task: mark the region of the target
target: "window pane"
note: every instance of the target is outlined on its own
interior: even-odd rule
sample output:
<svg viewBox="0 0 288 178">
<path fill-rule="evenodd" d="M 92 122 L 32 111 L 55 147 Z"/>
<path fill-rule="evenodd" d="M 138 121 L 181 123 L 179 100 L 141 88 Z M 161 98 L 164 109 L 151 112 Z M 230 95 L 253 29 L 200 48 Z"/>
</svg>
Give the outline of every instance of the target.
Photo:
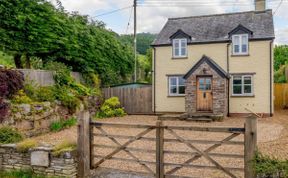
<svg viewBox="0 0 288 178">
<path fill-rule="evenodd" d="M 204 84 L 204 79 L 202 78 L 200 79 L 199 80 L 199 84 L 202 85 Z"/>
<path fill-rule="evenodd" d="M 211 84 L 206 84 L 206 90 L 211 90 Z"/>
<path fill-rule="evenodd" d="M 175 86 L 170 86 L 170 93 L 173 94 L 177 94 L 177 87 Z"/>
<path fill-rule="evenodd" d="M 185 86 L 179 86 L 179 94 L 185 94 Z"/>
<path fill-rule="evenodd" d="M 174 40 L 174 46 L 175 48 L 179 48 L 179 40 Z"/>
<path fill-rule="evenodd" d="M 247 76 L 249 77 L 244 77 L 244 84 L 251 84 L 252 82 L 251 81 L 251 77 Z"/>
<path fill-rule="evenodd" d="M 176 49 L 174 49 L 174 54 L 175 56 L 179 56 L 179 49 L 174 48 Z"/>
<path fill-rule="evenodd" d="M 186 48 L 181 48 L 181 56 L 186 56 Z"/>
<path fill-rule="evenodd" d="M 238 85 L 235 86 L 234 84 L 233 89 L 233 94 L 242 94 L 242 90 L 241 92 L 242 88 L 242 87 Z"/>
<path fill-rule="evenodd" d="M 234 45 L 234 53 L 239 53 L 240 49 L 239 50 L 239 45 Z"/>
<path fill-rule="evenodd" d="M 170 80 L 170 85 L 177 85 L 177 78 L 173 77 L 171 77 Z"/>
<path fill-rule="evenodd" d="M 247 44 L 248 40 L 248 39 L 247 35 L 242 35 L 242 44 Z"/>
<path fill-rule="evenodd" d="M 185 85 L 185 78 L 184 80 L 182 76 L 180 77 L 178 77 L 179 83 L 179 85 Z"/>
<path fill-rule="evenodd" d="M 187 42 L 184 38 L 182 41 L 181 39 L 181 47 L 182 47 L 186 48 Z"/>
<path fill-rule="evenodd" d="M 250 85 L 245 85 L 244 88 L 244 93 L 248 93 L 246 94 L 252 93 L 252 86 Z"/>
<path fill-rule="evenodd" d="M 242 53 L 246 53 L 247 51 L 247 45 L 246 44 L 242 44 Z"/>
<path fill-rule="evenodd" d="M 240 40 L 239 36 L 233 36 L 233 44 L 235 45 L 239 45 L 240 44 Z"/>
<path fill-rule="evenodd" d="M 240 76 L 234 76 L 233 79 L 233 84 L 242 84 L 242 77 Z"/>
</svg>

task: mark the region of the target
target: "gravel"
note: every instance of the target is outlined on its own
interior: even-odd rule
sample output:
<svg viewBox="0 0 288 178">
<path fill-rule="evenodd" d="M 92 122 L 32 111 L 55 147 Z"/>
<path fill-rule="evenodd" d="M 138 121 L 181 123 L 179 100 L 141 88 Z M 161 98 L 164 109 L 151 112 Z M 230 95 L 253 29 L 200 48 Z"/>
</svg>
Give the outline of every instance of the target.
<svg viewBox="0 0 288 178">
<path fill-rule="evenodd" d="M 281 159 L 288 159 L 288 155 L 287 151 L 288 147 L 288 111 L 278 111 L 273 118 L 262 118 L 258 120 L 258 133 L 257 137 L 259 150 L 264 154 L 272 156 Z M 219 126 L 240 127 L 244 126 L 245 119 L 241 118 L 228 118 L 221 122 L 204 123 L 181 121 L 164 121 L 164 125 L 193 126 Z M 49 134 L 37 137 L 34 139 L 47 143 L 55 144 L 68 139 L 77 141 L 77 133 L 76 126 L 72 128 L 56 133 Z M 187 168 L 182 168 L 173 174 L 179 176 L 214 177 L 229 177 L 220 170 Z M 226 133 L 201 132 L 189 131 L 174 131 L 180 136 L 186 139 L 221 140 L 230 135 Z M 110 160 L 106 160 L 101 166 L 102 168 L 108 168 L 126 171 L 134 171 L 146 173 L 148 172 L 140 164 Z M 126 116 L 122 118 L 113 118 L 100 120 L 102 122 L 132 123 L 143 124 L 156 124 L 157 116 L 148 116 L 136 115 L 134 116 Z M 244 166 L 244 159 L 232 158 L 211 157 L 224 167 L 232 167 L 243 168 Z M 240 145 L 223 145 L 212 151 L 214 153 L 239 154 L 243 155 L 244 147 Z M 144 130 L 143 129 L 111 128 L 107 127 L 103 127 L 104 130 L 110 134 L 125 135 L 134 136 Z M 186 145 L 182 143 L 170 143 L 166 142 L 164 145 L 164 150 L 177 151 L 194 151 Z M 183 155 L 165 154 L 164 158 L 165 162 L 174 163 L 183 163 L 192 156 Z M 155 142 L 139 140 L 131 144 L 130 147 L 155 150 Z M 144 176 L 137 173 L 137 175 L 121 173 L 113 171 L 107 171 L 111 174 L 106 174 L 104 170 L 101 175 L 94 176 L 100 178 L 101 176 L 114 178 L 131 177 L 135 176 L 139 175 L 141 178 Z M 155 161 L 155 153 L 148 153 L 130 152 L 133 154 L 140 160 L 151 161 Z M 114 146 L 118 146 L 107 138 L 95 137 L 94 143 Z M 113 151 L 113 149 L 101 148 L 98 147 L 93 150 L 95 154 L 104 156 Z M 193 162 L 193 164 L 215 166 L 204 158 L 201 158 Z M 133 159 L 126 152 L 122 151 L 113 156 L 120 158 Z M 199 149 L 203 151 L 213 144 L 193 144 Z M 231 140 L 236 141 L 243 141 L 243 134 Z M 238 171 L 231 171 L 239 177 L 244 177 L 243 173 Z M 147 137 L 155 137 L 155 131 L 152 131 L 145 135 Z M 165 138 L 175 138 L 166 131 L 165 131 Z M 125 143 L 128 139 L 117 139 L 121 144 Z M 148 167 L 155 172 L 155 165 L 149 164 Z M 173 167 L 165 166 L 166 171 Z M 93 129 L 95 133 L 100 133 L 97 129 Z M 100 159 L 97 158 L 93 161 L 95 162 Z"/>
</svg>

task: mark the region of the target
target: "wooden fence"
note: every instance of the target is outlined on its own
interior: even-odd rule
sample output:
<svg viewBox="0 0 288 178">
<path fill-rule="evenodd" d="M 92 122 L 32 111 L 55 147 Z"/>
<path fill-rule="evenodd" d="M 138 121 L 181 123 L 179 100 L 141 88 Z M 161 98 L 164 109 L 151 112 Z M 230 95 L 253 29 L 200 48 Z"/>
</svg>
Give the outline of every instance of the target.
<svg viewBox="0 0 288 178">
<path fill-rule="evenodd" d="M 55 82 L 53 77 L 54 73 L 54 71 L 43 70 L 25 69 L 17 69 L 17 70 L 22 72 L 24 75 L 26 81 L 33 81 L 36 85 L 43 86 L 51 86 L 55 84 Z M 72 77 L 78 82 L 79 82 L 83 80 L 81 74 L 77 72 L 71 72 Z"/>
<path fill-rule="evenodd" d="M 134 88 L 105 88 L 102 90 L 103 94 L 106 99 L 115 96 L 119 98 L 122 107 L 124 107 L 125 111 L 129 114 L 152 114 L 152 89 L 151 85 L 146 87 Z"/>
<path fill-rule="evenodd" d="M 281 109 L 288 108 L 288 83 L 275 83 L 274 86 L 274 105 L 275 109 Z"/>
<path fill-rule="evenodd" d="M 242 172 L 245 178 L 254 178 L 251 162 L 256 151 L 257 135 L 257 118 L 251 117 L 246 119 L 245 127 L 241 128 L 219 127 L 182 126 L 164 125 L 160 120 L 153 124 L 138 124 L 107 122 L 89 122 L 89 114 L 84 114 L 79 129 L 79 161 L 80 165 L 78 173 L 80 177 L 86 177 L 91 169 L 96 169 L 102 165 L 109 161 L 120 161 L 122 166 L 129 163 L 141 166 L 149 174 L 157 178 L 172 177 L 181 177 L 190 178 L 196 176 L 191 174 L 185 175 L 175 175 L 175 172 L 184 169 L 200 169 L 204 172 L 211 170 L 215 170 L 222 171 L 222 173 L 234 178 L 240 176 L 234 172 Z M 229 134 L 224 136 L 221 140 L 203 140 L 199 139 L 195 140 L 188 139 L 179 132 L 193 132 L 204 132 L 203 135 L 210 132 L 214 135 L 217 133 L 224 133 Z M 244 154 L 227 153 L 227 150 L 222 154 L 218 148 L 223 145 L 244 146 Z M 233 161 L 240 159 L 244 160 L 244 167 L 227 166 L 223 166 L 215 157 L 229 158 Z M 164 143 L 180 144 L 184 144 L 188 149 L 182 150 L 177 146 L 177 150 L 169 150 L 164 147 Z M 182 163 L 178 163 L 174 160 L 164 159 L 167 155 L 167 159 L 172 155 L 183 155 L 187 156 Z M 124 129 L 126 134 L 130 128 L 136 130 L 133 135 L 125 135 L 118 133 L 120 129 Z M 102 138 L 105 138 L 111 141 L 112 145 L 101 144 L 98 140 Z M 139 148 L 132 144 L 140 141 L 150 142 L 150 144 L 143 144 Z M 143 159 L 142 154 L 152 154 L 152 160 Z M 195 162 L 204 157 L 209 163 L 204 164 Z M 233 140 L 237 137 L 244 134 L 244 141 Z M 124 152 L 130 157 L 128 158 L 121 156 L 120 152 Z M 105 154 L 100 154 L 99 148 L 104 148 Z M 111 134 L 112 129 L 117 130 L 117 134 Z M 196 144 L 209 145 L 203 148 Z M 168 133 L 171 137 L 166 137 Z"/>
</svg>

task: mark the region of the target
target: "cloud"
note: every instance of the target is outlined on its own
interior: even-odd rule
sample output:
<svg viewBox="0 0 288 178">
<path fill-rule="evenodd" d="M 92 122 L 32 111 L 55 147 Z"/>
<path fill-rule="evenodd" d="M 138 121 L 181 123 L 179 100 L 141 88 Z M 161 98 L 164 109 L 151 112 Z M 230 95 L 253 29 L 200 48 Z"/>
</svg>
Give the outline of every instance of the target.
<svg viewBox="0 0 288 178">
<path fill-rule="evenodd" d="M 276 39 L 275 40 L 275 44 L 279 45 L 284 44 L 288 44 L 288 25 L 286 28 L 276 29 L 275 32 Z"/>
<path fill-rule="evenodd" d="M 248 11 L 254 9 L 253 0 L 236 0 L 232 1 L 222 0 L 205 0 L 206 5 L 193 6 L 169 7 L 145 7 L 141 6 L 137 8 L 137 17 L 138 25 L 137 23 L 138 32 L 144 32 L 159 33 L 169 17 L 195 16 L 196 15 L 213 14 L 231 12 Z M 67 11 L 78 11 L 82 14 L 87 14 L 93 16 L 120 8 L 126 7 L 132 5 L 133 0 L 61 0 L 63 5 Z M 126 31 L 122 29 L 127 25 L 130 13 L 129 9 L 106 16 L 98 18 L 104 21 L 108 26 L 118 33 L 122 33 Z M 275 30 L 276 34 L 276 41 L 280 43 L 287 42 L 287 28 L 283 28 L 283 24 L 288 26 L 288 15 L 286 11 L 288 8 L 288 4 L 285 0 L 278 9 L 275 15 L 276 19 L 282 19 L 281 23 L 276 23 L 278 30 Z M 278 6 L 280 1 L 268 1 L 267 8 L 275 10 Z M 133 32 L 133 16 L 132 16 L 128 32 L 131 33 Z M 121 22 L 119 17 L 122 17 L 123 23 Z M 232 7 L 230 3 L 235 3 Z M 228 7 L 227 3 L 230 4 Z M 124 25 L 119 25 L 121 23 Z"/>
</svg>

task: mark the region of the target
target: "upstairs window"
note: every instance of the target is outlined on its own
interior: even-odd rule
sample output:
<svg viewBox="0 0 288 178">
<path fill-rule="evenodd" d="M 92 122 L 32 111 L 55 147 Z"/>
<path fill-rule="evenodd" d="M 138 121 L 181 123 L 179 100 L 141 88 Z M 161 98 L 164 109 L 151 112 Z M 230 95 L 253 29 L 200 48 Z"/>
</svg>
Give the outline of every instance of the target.
<svg viewBox="0 0 288 178">
<path fill-rule="evenodd" d="M 233 82 L 232 91 L 233 89 L 232 95 L 237 96 L 251 96 L 253 95 L 253 91 L 252 76 L 250 75 L 237 75 L 233 76 Z"/>
<path fill-rule="evenodd" d="M 185 95 L 185 79 L 183 79 L 183 76 L 170 76 L 169 79 L 169 96 L 174 96 Z"/>
<path fill-rule="evenodd" d="M 173 39 L 173 57 L 176 58 L 187 57 L 187 39 Z"/>
<path fill-rule="evenodd" d="M 232 37 L 233 51 L 234 56 L 235 55 L 244 55 L 248 54 L 248 34 L 241 34 L 237 35 L 233 35 Z"/>
</svg>

